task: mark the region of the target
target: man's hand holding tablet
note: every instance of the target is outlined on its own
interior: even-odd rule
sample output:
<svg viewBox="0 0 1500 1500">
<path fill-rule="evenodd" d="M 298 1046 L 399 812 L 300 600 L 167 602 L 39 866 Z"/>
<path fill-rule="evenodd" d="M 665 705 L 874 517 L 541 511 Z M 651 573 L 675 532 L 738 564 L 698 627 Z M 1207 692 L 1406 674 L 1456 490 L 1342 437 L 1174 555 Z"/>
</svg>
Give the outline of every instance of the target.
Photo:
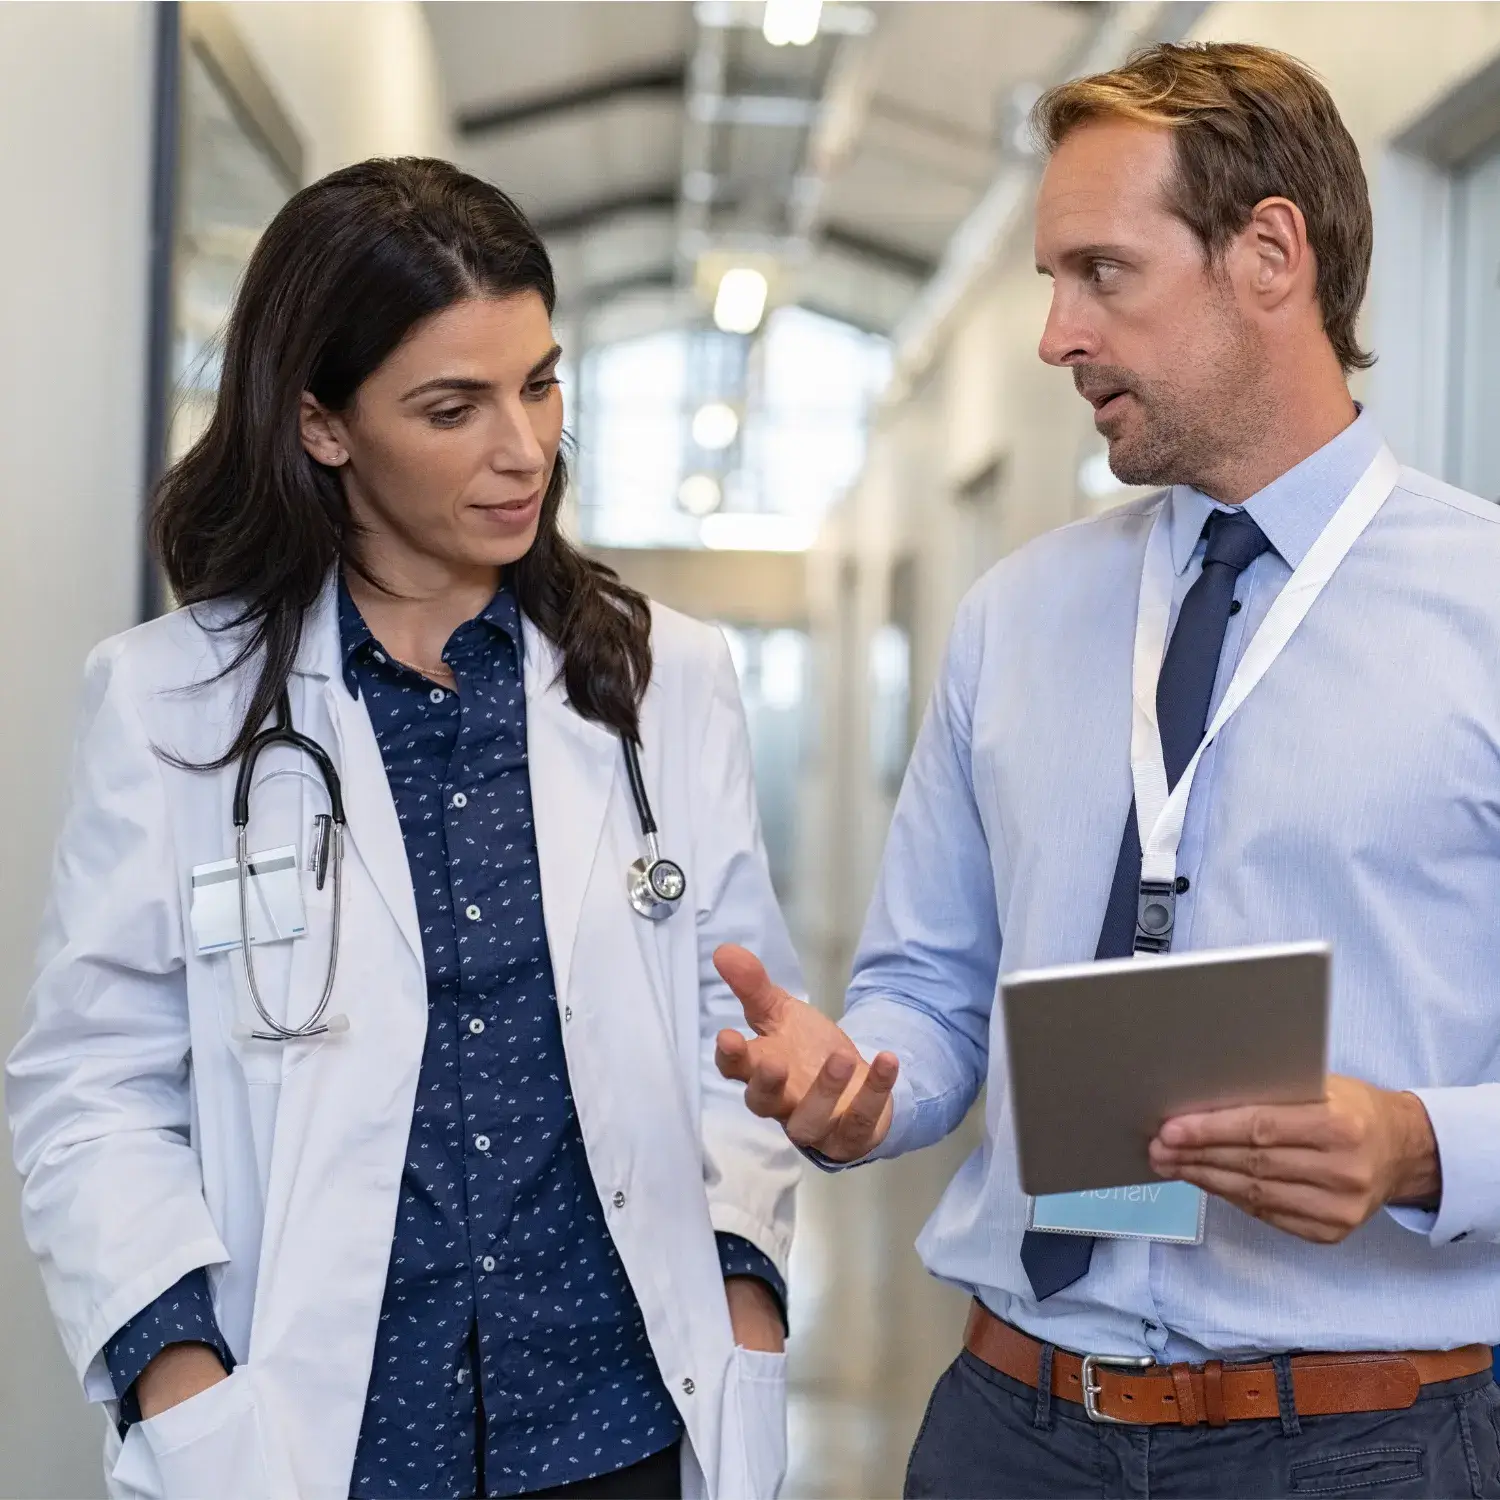
<svg viewBox="0 0 1500 1500">
<path fill-rule="evenodd" d="M 1386 1090 L 1347 1076 L 1329 1075 L 1325 1100 L 1311 1104 L 1242 1106 L 1178 1116 L 1167 1120 L 1150 1144 L 1150 1165 L 1161 1177 L 1189 1182 L 1278 1228 L 1312 1242 L 1340 1242 L 1389 1203 L 1435 1208 L 1441 1189 L 1440 1163 L 1431 1123 L 1420 1100 L 1412 1093 Z"/>
</svg>

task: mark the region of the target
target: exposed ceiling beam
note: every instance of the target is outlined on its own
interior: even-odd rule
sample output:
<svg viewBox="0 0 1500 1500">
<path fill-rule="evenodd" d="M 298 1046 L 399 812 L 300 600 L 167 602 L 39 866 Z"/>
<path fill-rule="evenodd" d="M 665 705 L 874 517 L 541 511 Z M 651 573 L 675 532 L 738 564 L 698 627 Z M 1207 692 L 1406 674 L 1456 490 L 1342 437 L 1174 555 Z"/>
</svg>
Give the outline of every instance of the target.
<svg viewBox="0 0 1500 1500">
<path fill-rule="evenodd" d="M 677 207 L 678 187 L 677 181 L 669 181 L 607 195 L 541 216 L 533 220 L 534 226 L 543 237 L 554 237 L 586 232 L 613 218 L 629 213 L 673 211 Z"/>
<path fill-rule="evenodd" d="M 894 272 L 918 283 L 927 281 L 937 269 L 937 261 L 918 252 L 870 237 L 863 232 L 831 221 L 823 225 L 818 236 L 822 243 L 832 249 L 843 252 L 885 270 Z"/>
<path fill-rule="evenodd" d="M 916 133 L 942 141 L 951 148 L 981 155 L 988 161 L 995 152 L 996 142 L 993 136 L 977 132 L 961 123 L 931 111 L 921 109 L 887 95 L 876 93 L 871 100 L 868 108 L 871 115 Z"/>
<path fill-rule="evenodd" d="M 499 132 L 633 97 L 679 99 L 684 93 L 688 68 L 682 59 L 673 59 L 668 62 L 618 71 L 560 89 L 491 105 L 460 110 L 456 122 L 459 134 L 467 138 Z"/>
<path fill-rule="evenodd" d="M 707 123 L 802 129 L 810 127 L 818 117 L 819 101 L 805 97 L 774 95 L 724 95 L 694 94 L 689 106 L 693 118 Z"/>
<path fill-rule="evenodd" d="M 595 309 L 623 296 L 637 292 L 671 289 L 675 284 L 674 268 L 664 265 L 644 269 L 614 278 L 584 283 L 579 289 L 563 299 L 570 309 Z"/>
</svg>

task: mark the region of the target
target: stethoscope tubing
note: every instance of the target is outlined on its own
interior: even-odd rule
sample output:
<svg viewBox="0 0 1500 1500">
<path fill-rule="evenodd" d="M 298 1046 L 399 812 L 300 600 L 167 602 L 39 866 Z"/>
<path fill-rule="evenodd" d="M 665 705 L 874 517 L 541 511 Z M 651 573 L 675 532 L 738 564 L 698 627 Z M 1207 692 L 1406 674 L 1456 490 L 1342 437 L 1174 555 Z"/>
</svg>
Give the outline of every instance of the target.
<svg viewBox="0 0 1500 1500">
<path fill-rule="evenodd" d="M 342 879 L 345 827 L 345 813 L 340 776 L 327 751 L 313 739 L 293 729 L 288 695 L 283 692 L 278 701 L 276 724 L 258 733 L 247 747 L 237 774 L 232 810 L 236 841 L 236 874 L 240 924 L 240 948 L 250 1000 L 265 1030 L 249 1033 L 254 1040 L 272 1042 L 303 1040 L 323 1034 L 328 1028 L 323 1022 L 335 986 L 342 919 Z M 253 960 L 249 918 L 249 801 L 254 768 L 262 751 L 276 744 L 285 744 L 309 756 L 317 767 L 329 801 L 327 845 L 319 855 L 318 885 L 323 885 L 325 864 L 333 879 L 330 952 L 321 995 L 311 1015 L 299 1026 L 288 1026 L 271 1015 L 260 992 Z"/>
<path fill-rule="evenodd" d="M 641 768 L 637 741 L 623 734 L 621 738 L 627 775 L 642 835 L 649 841 L 658 834 L 658 826 L 655 820 Z"/>
</svg>

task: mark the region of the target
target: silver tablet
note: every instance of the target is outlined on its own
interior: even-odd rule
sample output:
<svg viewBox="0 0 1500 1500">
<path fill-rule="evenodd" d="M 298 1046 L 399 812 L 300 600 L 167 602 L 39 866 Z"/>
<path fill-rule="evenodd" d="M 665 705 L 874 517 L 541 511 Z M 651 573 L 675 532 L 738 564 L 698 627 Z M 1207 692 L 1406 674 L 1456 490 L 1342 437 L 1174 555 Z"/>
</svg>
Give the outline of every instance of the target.
<svg viewBox="0 0 1500 1500">
<path fill-rule="evenodd" d="M 1324 1097 L 1330 955 L 1327 944 L 1294 944 L 1089 963 L 1009 974 L 1001 982 L 1012 1108 L 1023 1189 L 1033 1196 L 1154 1182 L 1147 1145 L 1166 1118 L 1193 1110 L 1256 1103 L 1301 1103 Z"/>
</svg>

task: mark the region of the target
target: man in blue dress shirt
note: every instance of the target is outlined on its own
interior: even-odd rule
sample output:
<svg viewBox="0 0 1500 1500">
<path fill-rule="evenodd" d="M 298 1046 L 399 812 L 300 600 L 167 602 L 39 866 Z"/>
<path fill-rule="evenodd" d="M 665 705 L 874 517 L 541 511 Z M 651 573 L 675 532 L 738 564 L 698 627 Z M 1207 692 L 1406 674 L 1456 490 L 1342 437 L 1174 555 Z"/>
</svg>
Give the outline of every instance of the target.
<svg viewBox="0 0 1500 1500">
<path fill-rule="evenodd" d="M 1053 282 L 1041 358 L 1072 373 L 1123 480 L 1167 491 L 1039 539 L 1004 560 L 964 600 L 900 798 L 840 1028 L 776 988 L 751 954 L 720 950 L 758 1039 L 720 1036 L 720 1068 L 747 1083 L 747 1102 L 828 1167 L 921 1149 L 954 1129 L 989 1082 L 984 1141 L 952 1182 L 917 1246 L 931 1272 L 974 1293 L 965 1351 L 939 1382 L 906 1478 L 910 1496 L 1386 1494 L 1500 1496 L 1500 1406 L 1487 1347 L 1500 1337 L 1500 510 L 1389 461 L 1373 417 L 1352 403 L 1346 377 L 1372 362 L 1355 335 L 1371 257 L 1372 217 L 1358 153 L 1323 86 L 1292 59 L 1252 47 L 1153 48 L 1116 73 L 1065 84 L 1037 106 L 1048 161 L 1037 206 L 1037 268 Z M 1321 1105 L 1227 1110 L 1167 1121 L 1152 1144 L 1152 1167 L 1209 1193 L 1203 1244 L 1035 1233 L 1017 1177 L 1003 1040 L 994 1003 L 998 972 L 1130 953 L 1142 872 L 1130 763 L 1133 647 L 1148 535 L 1159 518 L 1170 563 L 1158 571 L 1172 623 L 1154 697 L 1169 784 L 1183 771 L 1267 612 L 1366 473 L 1387 473 L 1385 499 L 1254 691 L 1206 749 L 1191 784 L 1175 876 L 1177 951 L 1314 939 L 1334 945 L 1329 1092 Z"/>
</svg>

